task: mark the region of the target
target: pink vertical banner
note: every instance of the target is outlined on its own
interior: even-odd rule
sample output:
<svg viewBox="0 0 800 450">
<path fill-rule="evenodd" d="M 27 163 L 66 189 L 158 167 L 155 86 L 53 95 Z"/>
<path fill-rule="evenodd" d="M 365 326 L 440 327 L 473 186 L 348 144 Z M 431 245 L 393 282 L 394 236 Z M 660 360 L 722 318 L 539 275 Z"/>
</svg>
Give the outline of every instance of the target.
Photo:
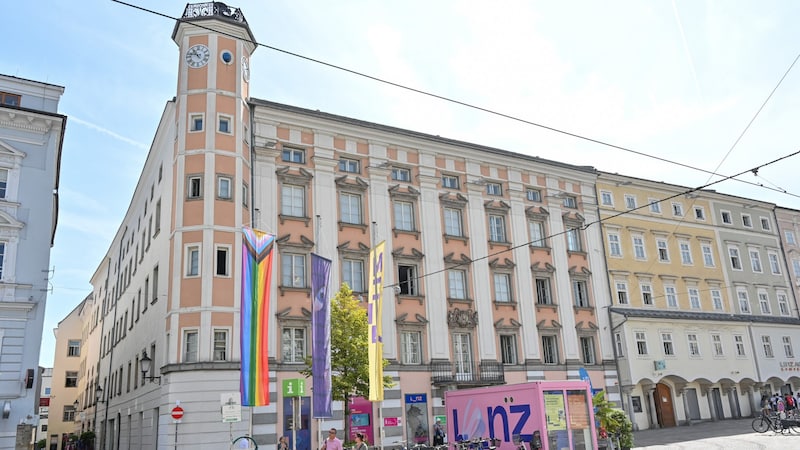
<svg viewBox="0 0 800 450">
<path fill-rule="evenodd" d="M 350 409 L 351 413 L 350 418 L 351 423 L 349 440 L 354 442 L 356 433 L 360 432 L 365 434 L 369 445 L 374 445 L 373 408 L 373 403 L 362 397 L 353 397 L 351 401 Z"/>
</svg>

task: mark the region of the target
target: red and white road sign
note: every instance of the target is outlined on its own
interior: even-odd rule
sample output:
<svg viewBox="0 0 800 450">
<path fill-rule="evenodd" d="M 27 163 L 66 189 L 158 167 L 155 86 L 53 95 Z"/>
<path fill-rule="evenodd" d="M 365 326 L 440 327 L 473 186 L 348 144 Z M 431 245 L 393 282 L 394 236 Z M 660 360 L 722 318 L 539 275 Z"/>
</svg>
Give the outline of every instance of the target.
<svg viewBox="0 0 800 450">
<path fill-rule="evenodd" d="M 179 406 L 175 406 L 171 411 L 171 415 L 173 419 L 178 420 L 182 418 L 184 414 L 184 409 Z"/>
</svg>

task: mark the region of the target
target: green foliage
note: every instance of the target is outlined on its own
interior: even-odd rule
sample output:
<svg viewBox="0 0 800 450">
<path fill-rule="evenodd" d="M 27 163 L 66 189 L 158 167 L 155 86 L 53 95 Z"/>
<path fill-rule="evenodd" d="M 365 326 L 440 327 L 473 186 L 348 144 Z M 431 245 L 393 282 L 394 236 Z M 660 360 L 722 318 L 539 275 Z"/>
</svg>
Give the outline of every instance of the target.
<svg viewBox="0 0 800 450">
<path fill-rule="evenodd" d="M 44 449 L 47 445 L 47 441 L 46 439 L 42 439 L 38 441 L 37 440 L 36 447 L 38 449 Z"/>
<path fill-rule="evenodd" d="M 595 417 L 599 423 L 601 428 L 600 432 L 602 436 L 606 432 L 609 438 L 618 439 L 621 448 L 633 448 L 633 430 L 631 422 L 625 413 L 621 410 L 616 408 L 614 403 L 607 400 L 605 396 L 605 391 L 601 391 L 593 396 L 593 403 L 595 410 Z"/>
</svg>

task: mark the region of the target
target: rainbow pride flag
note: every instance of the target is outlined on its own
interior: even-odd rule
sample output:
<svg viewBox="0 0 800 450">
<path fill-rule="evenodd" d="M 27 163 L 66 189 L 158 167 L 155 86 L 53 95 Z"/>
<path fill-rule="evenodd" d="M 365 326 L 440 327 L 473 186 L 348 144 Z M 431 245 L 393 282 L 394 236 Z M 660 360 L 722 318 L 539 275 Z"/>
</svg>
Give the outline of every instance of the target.
<svg viewBox="0 0 800 450">
<path fill-rule="evenodd" d="M 241 404 L 247 406 L 261 406 L 269 404 L 268 337 L 269 298 L 272 270 L 272 252 L 274 245 L 274 236 L 244 226 L 242 244 L 241 314 L 241 375 L 240 380 Z"/>
</svg>

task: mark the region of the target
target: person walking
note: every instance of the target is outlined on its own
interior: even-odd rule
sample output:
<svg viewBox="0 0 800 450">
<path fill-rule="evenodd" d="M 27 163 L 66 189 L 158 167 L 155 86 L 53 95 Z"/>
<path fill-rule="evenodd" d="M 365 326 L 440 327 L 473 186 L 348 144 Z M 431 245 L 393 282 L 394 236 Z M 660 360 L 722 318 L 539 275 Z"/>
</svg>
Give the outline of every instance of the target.
<svg viewBox="0 0 800 450">
<path fill-rule="evenodd" d="M 337 430 L 334 427 L 329 430 L 328 438 L 322 443 L 321 450 L 343 450 L 342 441 L 336 437 Z"/>
<path fill-rule="evenodd" d="M 435 446 L 444 445 L 444 438 L 445 434 L 443 428 L 439 419 L 435 421 L 434 429 L 433 444 Z"/>
<path fill-rule="evenodd" d="M 357 432 L 355 436 L 355 446 L 354 444 L 353 450 L 368 450 L 368 447 L 365 441 L 365 434 L 361 432 Z"/>
<path fill-rule="evenodd" d="M 286 436 L 281 436 L 279 439 L 277 446 L 277 450 L 289 450 L 288 439 Z"/>
</svg>

